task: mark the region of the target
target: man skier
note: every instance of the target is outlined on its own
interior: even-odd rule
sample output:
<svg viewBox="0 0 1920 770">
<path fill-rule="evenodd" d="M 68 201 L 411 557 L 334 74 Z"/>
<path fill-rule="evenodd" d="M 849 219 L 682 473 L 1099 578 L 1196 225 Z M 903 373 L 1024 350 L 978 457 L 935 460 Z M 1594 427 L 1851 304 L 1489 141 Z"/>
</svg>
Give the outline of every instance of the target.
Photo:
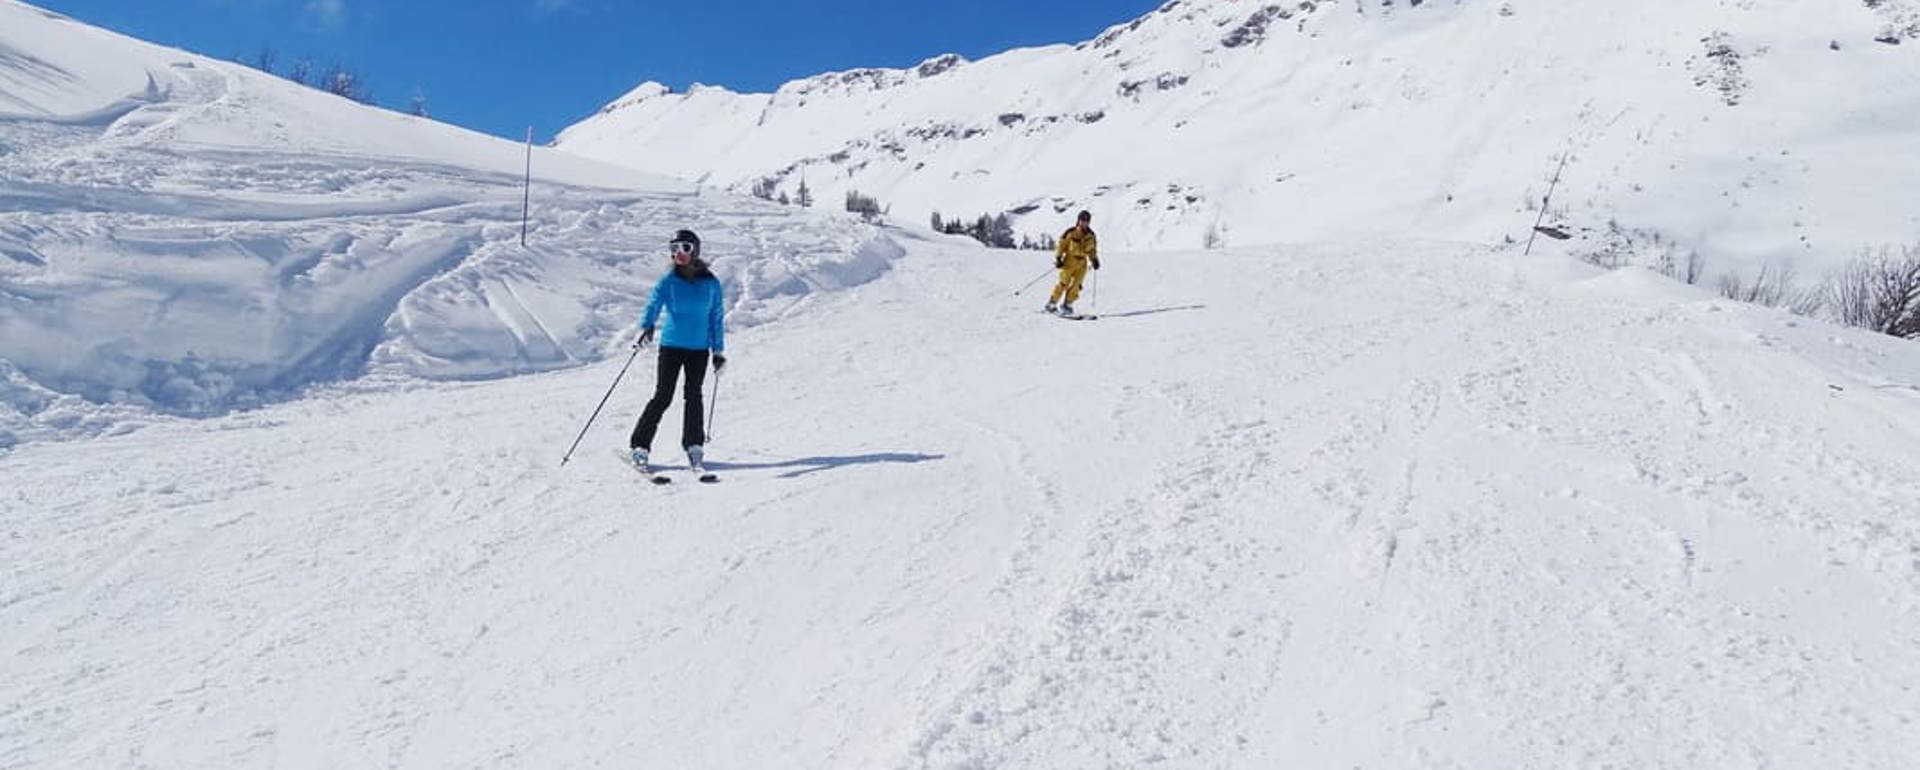
<svg viewBox="0 0 1920 770">
<path fill-rule="evenodd" d="M 1079 298 L 1089 265 L 1096 271 L 1100 268 L 1096 235 L 1089 226 L 1092 216 L 1089 211 L 1082 210 L 1078 214 L 1076 224 L 1060 237 L 1056 250 L 1056 268 L 1060 270 L 1060 278 L 1045 307 L 1046 313 L 1058 311 L 1063 315 L 1074 315 L 1073 303 Z"/>
<path fill-rule="evenodd" d="M 669 243 L 673 269 L 654 286 L 640 326 L 642 331 L 634 345 L 636 349 L 654 339 L 656 323 L 665 312 L 665 328 L 660 337 L 657 385 L 628 442 L 633 463 L 651 473 L 650 448 L 660 421 L 669 406 L 678 375 L 685 370 L 684 411 L 681 443 L 695 472 L 704 470 L 703 456 L 702 391 L 710 354 L 715 372 L 725 367 L 723 286 L 701 258 L 701 243 L 696 233 L 684 229 L 677 232 Z"/>
</svg>

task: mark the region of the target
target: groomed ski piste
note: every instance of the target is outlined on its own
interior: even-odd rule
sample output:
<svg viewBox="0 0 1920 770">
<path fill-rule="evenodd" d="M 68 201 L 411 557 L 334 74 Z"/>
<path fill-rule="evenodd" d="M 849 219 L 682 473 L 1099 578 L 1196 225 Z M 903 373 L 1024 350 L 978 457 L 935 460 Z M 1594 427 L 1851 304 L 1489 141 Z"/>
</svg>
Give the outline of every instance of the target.
<svg viewBox="0 0 1920 770">
<path fill-rule="evenodd" d="M 90 122 L 9 116 L 0 196 L 42 202 L 0 214 L 10 260 L 0 261 L 10 447 L 0 454 L 0 767 L 1345 768 L 1907 768 L 1920 749 L 1920 359 L 1914 344 L 1729 301 L 1636 268 L 1604 272 L 1557 252 L 1409 239 L 1105 254 L 1076 309 L 1100 320 L 1065 324 L 1041 315 L 1047 254 L 988 251 L 959 239 L 755 203 L 542 152 L 532 249 L 518 248 L 517 147 L 430 124 L 384 153 L 271 149 L 221 110 L 314 129 L 295 145 L 395 116 L 316 100 L 301 124 L 283 116 L 310 96 L 217 62 L 125 41 L 0 0 L 5 73 L 115 62 L 221 88 Z M 722 484 L 688 483 L 672 411 L 654 448 L 676 483 L 655 488 L 618 457 L 653 379 L 644 351 L 568 466 L 559 459 L 621 367 L 646 286 L 666 269 L 664 236 L 682 224 L 701 229 L 735 310 L 707 456 Z M 343 193 L 291 189 L 331 172 L 378 202 L 438 189 L 453 206 L 346 212 L 299 207 Z M 378 268 L 444 226 L 464 245 L 429 270 Z M 219 345 L 164 380 L 122 379 L 189 346 Z M 176 209 L 125 212 L 162 197 L 107 170 L 184 187 Z M 277 319 L 279 347 L 235 341 L 248 319 Z M 174 114 L 193 139 L 127 132 Z M 444 154 L 435 166 L 391 169 L 426 146 Z M 347 240 L 324 249 L 283 248 L 318 234 Z M 276 178 L 258 169 L 293 161 L 316 164 Z"/>
<path fill-rule="evenodd" d="M 1567 261 L 1447 244 L 1377 244 L 1200 254 L 1111 254 L 1102 273 L 1099 323 L 1057 324 L 1006 293 L 1030 264 L 919 241 L 893 274 L 803 315 L 738 334 L 719 394 L 710 461 L 725 483 L 648 486 L 616 457 L 649 379 L 624 385 L 580 456 L 563 470 L 558 459 L 619 362 L 487 383 L 351 388 L 219 419 L 162 422 L 121 437 L 20 447 L 5 459 L 7 532 L 0 759 L 9 766 L 952 767 L 1903 767 L 1917 751 L 1920 503 L 1920 366 L 1908 344 L 1718 300 L 1637 272 L 1597 274 Z"/>
</svg>

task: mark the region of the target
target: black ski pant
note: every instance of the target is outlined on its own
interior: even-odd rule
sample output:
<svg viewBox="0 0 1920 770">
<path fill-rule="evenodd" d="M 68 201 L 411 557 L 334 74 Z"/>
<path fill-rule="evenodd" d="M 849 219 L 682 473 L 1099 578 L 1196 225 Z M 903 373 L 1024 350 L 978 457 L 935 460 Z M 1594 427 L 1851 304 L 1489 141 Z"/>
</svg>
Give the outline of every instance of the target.
<svg viewBox="0 0 1920 770">
<path fill-rule="evenodd" d="M 629 447 L 650 449 L 661 420 L 671 403 L 674 387 L 681 371 L 685 370 L 684 404 L 685 408 L 681 444 L 685 447 L 704 444 L 703 417 L 703 387 L 709 359 L 708 351 L 663 346 L 659 348 L 658 373 L 654 395 L 646 406 L 631 436 Z"/>
</svg>

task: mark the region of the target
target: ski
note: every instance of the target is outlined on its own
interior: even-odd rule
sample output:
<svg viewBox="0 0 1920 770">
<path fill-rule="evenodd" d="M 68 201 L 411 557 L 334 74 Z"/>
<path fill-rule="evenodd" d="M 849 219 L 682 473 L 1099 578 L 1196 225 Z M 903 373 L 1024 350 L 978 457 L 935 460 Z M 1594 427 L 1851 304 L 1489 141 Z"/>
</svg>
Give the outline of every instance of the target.
<svg viewBox="0 0 1920 770">
<path fill-rule="evenodd" d="M 707 484 L 714 484 L 720 481 L 718 475 L 707 470 L 703 467 L 696 466 L 689 469 L 696 477 L 699 482 Z"/>
</svg>

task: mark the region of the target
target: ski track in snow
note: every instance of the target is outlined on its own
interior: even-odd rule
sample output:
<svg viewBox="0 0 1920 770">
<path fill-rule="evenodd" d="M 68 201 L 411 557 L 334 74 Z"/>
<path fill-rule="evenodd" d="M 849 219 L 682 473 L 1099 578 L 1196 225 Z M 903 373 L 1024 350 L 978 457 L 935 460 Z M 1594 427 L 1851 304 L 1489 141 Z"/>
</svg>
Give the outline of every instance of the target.
<svg viewBox="0 0 1920 770">
<path fill-rule="evenodd" d="M 723 484 L 647 487 L 596 446 L 621 445 L 652 379 L 642 360 L 569 468 L 556 460 L 617 368 L 613 363 L 476 385 L 367 380 L 266 409 L 202 421 L 164 420 L 124 437 L 20 447 L 6 457 L 0 605 L 0 766 L 190 765 L 856 767 L 1901 767 L 1915 752 L 1920 600 L 1920 476 L 1899 450 L 1920 435 L 1920 399 L 1882 384 L 1920 380 L 1920 367 L 1902 344 L 1684 293 L 1635 272 L 1608 274 L 1471 247 L 1402 244 L 1110 257 L 1097 323 L 1053 324 L 1007 294 L 1032 261 L 898 235 L 911 253 L 888 279 L 813 298 L 809 311 L 737 334 L 719 395 L 712 458 Z M 674 465 L 672 414 L 655 448 Z"/>
</svg>

